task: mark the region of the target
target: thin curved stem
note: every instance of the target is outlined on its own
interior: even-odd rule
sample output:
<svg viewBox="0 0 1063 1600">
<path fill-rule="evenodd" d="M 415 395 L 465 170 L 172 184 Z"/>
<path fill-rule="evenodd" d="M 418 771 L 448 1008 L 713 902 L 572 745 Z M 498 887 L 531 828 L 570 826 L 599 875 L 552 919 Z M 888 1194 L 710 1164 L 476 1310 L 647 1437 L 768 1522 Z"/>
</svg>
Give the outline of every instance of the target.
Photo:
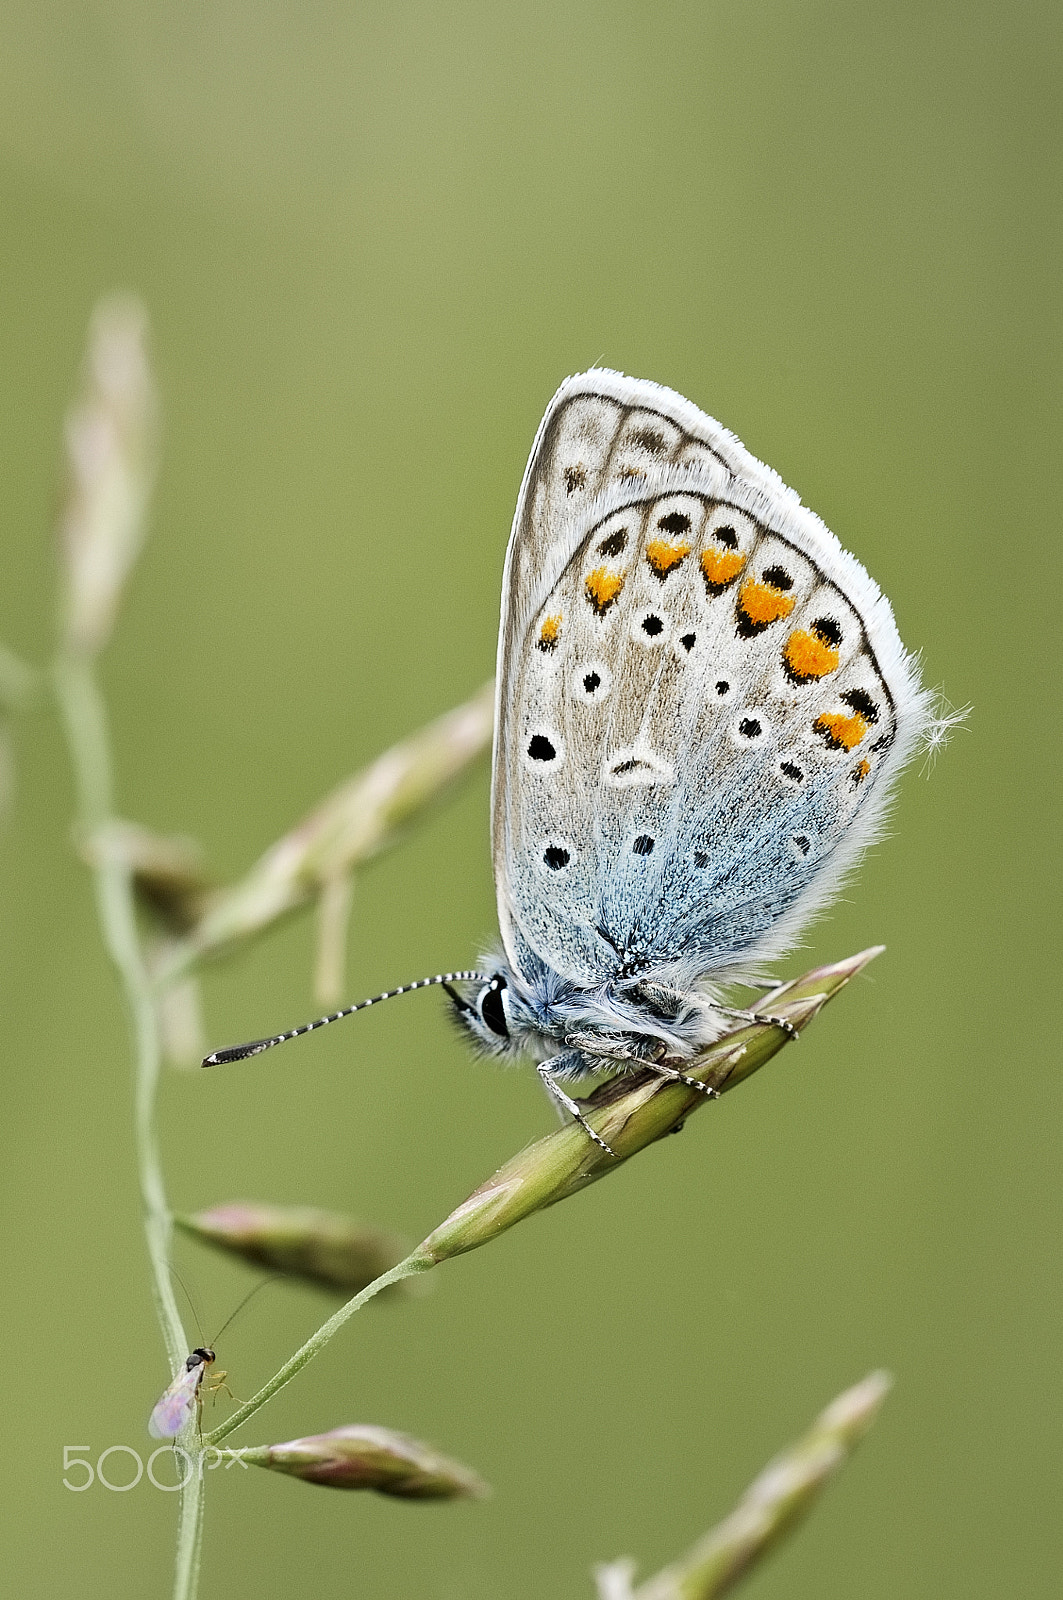
<svg viewBox="0 0 1063 1600">
<path fill-rule="evenodd" d="M 405 1279 L 431 1269 L 435 1263 L 415 1251 L 383 1274 L 352 1298 L 326 1321 L 278 1370 L 259 1391 L 216 1428 L 202 1438 L 205 1449 L 216 1446 L 253 1415 L 319 1353 L 350 1317 L 384 1289 Z"/>
<path fill-rule="evenodd" d="M 157 1017 L 136 923 L 134 895 L 130 872 L 117 853 L 103 851 L 93 863 L 93 879 L 99 919 L 106 949 L 118 973 L 133 1038 L 136 1154 L 154 1296 L 171 1368 L 175 1369 L 187 1353 L 187 1343 L 168 1268 L 172 1217 L 166 1198 L 155 1130 L 155 1111 L 161 1056 Z M 98 833 L 111 818 L 113 785 L 105 704 L 88 663 L 79 656 L 63 653 L 55 664 L 56 690 L 66 730 L 75 779 L 79 830 L 88 837 Z"/>
<path fill-rule="evenodd" d="M 204 1498 L 201 1452 L 191 1453 L 192 1470 L 180 1496 L 177 1549 L 173 1600 L 195 1600 L 198 1587 L 202 1541 Z"/>
<path fill-rule="evenodd" d="M 161 1056 L 158 1021 L 138 931 L 133 886 L 129 868 L 116 851 L 93 851 L 92 873 L 98 916 L 105 947 L 116 969 L 131 1028 L 134 1057 L 134 1128 L 137 1166 L 154 1301 L 172 1373 L 177 1369 L 189 1349 L 175 1297 L 169 1267 L 172 1218 L 165 1191 L 155 1127 L 155 1115 Z M 60 652 L 54 666 L 54 683 L 70 753 L 77 799 L 77 827 L 83 837 L 97 836 L 113 816 L 113 779 L 106 709 L 89 659 L 73 651 Z M 175 1600 L 193 1600 L 195 1593 L 202 1504 L 202 1486 L 198 1465 L 181 1493 Z"/>
</svg>

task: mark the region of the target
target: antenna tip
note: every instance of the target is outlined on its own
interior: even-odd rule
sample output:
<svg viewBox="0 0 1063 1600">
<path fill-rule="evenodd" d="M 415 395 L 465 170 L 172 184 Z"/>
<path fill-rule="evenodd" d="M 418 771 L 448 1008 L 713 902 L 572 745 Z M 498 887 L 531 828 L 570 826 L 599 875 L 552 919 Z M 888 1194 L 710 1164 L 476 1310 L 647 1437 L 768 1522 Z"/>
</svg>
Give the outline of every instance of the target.
<svg viewBox="0 0 1063 1600">
<path fill-rule="evenodd" d="M 230 1064 L 250 1057 L 259 1053 L 271 1044 L 273 1040 L 261 1040 L 242 1045 L 218 1050 L 204 1057 L 201 1063 L 202 1067 Z"/>
</svg>

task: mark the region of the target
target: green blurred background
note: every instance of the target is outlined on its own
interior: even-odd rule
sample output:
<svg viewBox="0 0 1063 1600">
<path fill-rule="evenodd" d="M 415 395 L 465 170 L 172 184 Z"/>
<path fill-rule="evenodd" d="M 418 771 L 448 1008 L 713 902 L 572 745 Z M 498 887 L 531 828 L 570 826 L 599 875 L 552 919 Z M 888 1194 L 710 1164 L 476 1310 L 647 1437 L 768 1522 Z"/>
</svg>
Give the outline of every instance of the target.
<svg viewBox="0 0 1063 1600">
<path fill-rule="evenodd" d="M 495 1485 L 489 1504 L 421 1508 L 230 1471 L 211 1487 L 203 1595 L 590 1596 L 589 1564 L 630 1551 L 652 1572 L 723 1512 L 750 1476 L 838 1390 L 878 1364 L 899 1380 L 873 1437 L 797 1539 L 748 1585 L 750 1597 L 1057 1595 L 1060 1585 L 1060 1228 L 1056 861 L 1059 562 L 1059 9 L 1046 4 L 383 4 L 6 2 L 0 60 L 2 639 L 36 663 L 49 652 L 60 433 L 94 300 L 116 287 L 137 290 L 150 308 L 165 415 L 165 460 L 150 537 L 106 661 L 123 815 L 201 837 L 217 870 L 236 874 L 340 776 L 473 690 L 492 670 L 502 556 L 519 479 L 540 414 L 561 377 L 598 361 L 672 385 L 723 420 L 799 489 L 882 583 L 930 682 L 975 709 L 932 775 L 908 774 L 888 837 L 786 972 L 884 941 L 889 953 L 763 1075 L 615 1177 L 439 1272 L 435 1294 L 361 1315 L 246 1433 L 261 1442 L 357 1420 L 405 1428 L 471 1463 Z M 145 1415 L 168 1373 L 152 1312 L 137 1208 L 125 1023 L 96 930 L 88 879 L 68 846 L 72 798 L 66 757 L 46 703 L 16 728 L 17 796 L 0 841 L 5 1045 L 5 1586 L 22 1595 L 168 1593 L 175 1505 L 144 1483 L 127 1495 L 62 1488 L 63 1444 L 146 1447 Z M 471 1061 L 434 996 L 418 996 L 241 1070 L 170 1076 L 160 1107 L 168 1183 L 181 1208 L 242 1196 L 335 1205 L 419 1238 L 502 1159 L 553 1121 L 533 1076 Z M 348 976 L 351 997 L 473 958 L 494 924 L 483 762 L 462 791 L 358 883 Z M 208 977 L 209 1036 L 218 1044 L 311 1016 L 312 924 L 301 920 Z M 329 1307 L 284 1285 L 252 1303 L 218 1351 L 239 1395 L 251 1394 Z M 184 1244 L 179 1255 L 211 1334 L 253 1278 Z"/>
</svg>

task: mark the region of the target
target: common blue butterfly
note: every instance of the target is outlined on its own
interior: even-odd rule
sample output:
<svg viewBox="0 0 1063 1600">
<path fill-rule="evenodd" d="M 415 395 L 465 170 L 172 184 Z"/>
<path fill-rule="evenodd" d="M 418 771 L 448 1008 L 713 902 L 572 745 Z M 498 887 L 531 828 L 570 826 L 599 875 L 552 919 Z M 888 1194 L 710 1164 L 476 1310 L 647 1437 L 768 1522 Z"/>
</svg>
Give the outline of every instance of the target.
<svg viewBox="0 0 1063 1600">
<path fill-rule="evenodd" d="M 721 425 L 667 387 L 598 368 L 562 383 L 542 420 L 521 485 L 503 578 L 491 811 L 494 870 L 503 950 L 484 973 L 447 973 L 406 988 L 443 983 L 477 1042 L 492 1054 L 531 1057 L 551 1094 L 600 1143 L 561 1083 L 593 1073 L 645 1067 L 687 1082 L 681 1065 L 726 1031 L 733 1015 L 721 997 L 731 982 L 754 983 L 837 889 L 881 825 L 896 778 L 922 740 L 934 737 L 930 698 L 898 635 L 890 605 L 861 565 L 785 483 Z M 237 1059 L 376 1002 L 371 1000 L 299 1029 L 207 1058 L 208 1063 Z"/>
</svg>

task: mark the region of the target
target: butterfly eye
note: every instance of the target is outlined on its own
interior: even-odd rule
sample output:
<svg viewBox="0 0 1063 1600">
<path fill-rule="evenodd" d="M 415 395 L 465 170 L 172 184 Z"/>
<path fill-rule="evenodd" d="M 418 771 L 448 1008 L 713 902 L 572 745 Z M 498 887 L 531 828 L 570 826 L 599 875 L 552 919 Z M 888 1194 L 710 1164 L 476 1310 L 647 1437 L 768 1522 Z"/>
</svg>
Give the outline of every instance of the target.
<svg viewBox="0 0 1063 1600">
<path fill-rule="evenodd" d="M 509 1038 L 509 1028 L 504 995 L 507 986 L 505 978 L 499 974 L 494 976 L 480 995 L 478 1005 L 481 1018 L 490 1030 L 502 1038 Z"/>
</svg>

